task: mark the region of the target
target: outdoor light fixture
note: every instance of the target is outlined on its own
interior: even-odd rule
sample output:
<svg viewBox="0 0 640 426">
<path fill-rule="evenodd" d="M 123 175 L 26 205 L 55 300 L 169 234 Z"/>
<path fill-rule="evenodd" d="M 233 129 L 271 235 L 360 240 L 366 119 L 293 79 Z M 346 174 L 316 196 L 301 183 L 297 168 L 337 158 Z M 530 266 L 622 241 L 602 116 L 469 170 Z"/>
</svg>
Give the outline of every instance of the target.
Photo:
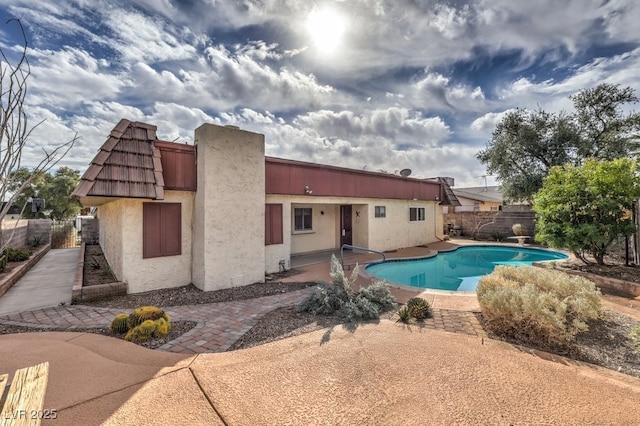
<svg viewBox="0 0 640 426">
<path fill-rule="evenodd" d="M 313 192 L 308 185 L 305 185 L 304 190 L 305 194 L 309 195 Z"/>
</svg>

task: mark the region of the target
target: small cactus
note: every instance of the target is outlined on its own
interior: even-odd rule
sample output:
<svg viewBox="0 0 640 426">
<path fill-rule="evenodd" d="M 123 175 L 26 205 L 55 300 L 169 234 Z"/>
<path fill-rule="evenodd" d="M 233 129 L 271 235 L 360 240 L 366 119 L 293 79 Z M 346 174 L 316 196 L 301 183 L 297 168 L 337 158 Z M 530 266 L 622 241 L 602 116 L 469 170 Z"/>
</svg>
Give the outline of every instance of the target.
<svg viewBox="0 0 640 426">
<path fill-rule="evenodd" d="M 127 314 L 118 314 L 113 320 L 110 327 L 111 331 L 116 334 L 122 334 L 126 333 L 129 329 L 128 321 L 129 315 Z"/>
<path fill-rule="evenodd" d="M 153 337 L 156 338 L 161 338 L 165 337 L 168 333 L 170 329 L 170 324 L 166 318 L 165 320 L 165 316 L 153 322 L 155 323 L 155 329 L 153 333 Z"/>
<path fill-rule="evenodd" d="M 408 300 L 406 308 L 409 312 L 410 316 L 418 320 L 426 319 L 431 313 L 431 306 L 424 298 L 415 297 Z"/>
<path fill-rule="evenodd" d="M 135 309 L 129 316 L 129 327 L 133 328 L 141 324 L 146 320 L 150 320 L 154 321 L 164 316 L 165 315 L 164 311 L 160 308 L 153 306 L 144 306 Z"/>
<path fill-rule="evenodd" d="M 397 313 L 399 317 L 399 321 L 403 322 L 404 323 L 408 323 L 411 317 L 410 313 L 406 306 L 402 308 L 397 312 Z"/>
<path fill-rule="evenodd" d="M 513 225 L 512 226 L 512 230 L 515 236 L 526 236 L 528 231 L 527 230 L 522 224 L 518 223 L 517 223 Z"/>
</svg>

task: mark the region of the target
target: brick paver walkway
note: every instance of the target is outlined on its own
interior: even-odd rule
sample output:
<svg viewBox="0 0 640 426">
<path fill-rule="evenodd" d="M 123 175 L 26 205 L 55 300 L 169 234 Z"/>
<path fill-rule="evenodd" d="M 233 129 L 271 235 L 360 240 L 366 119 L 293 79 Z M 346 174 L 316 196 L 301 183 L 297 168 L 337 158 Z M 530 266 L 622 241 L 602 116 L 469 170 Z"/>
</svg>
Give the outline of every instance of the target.
<svg viewBox="0 0 640 426">
<path fill-rule="evenodd" d="M 197 322 L 196 327 L 179 337 L 158 348 L 163 351 L 192 354 L 208 352 L 221 352 L 225 351 L 260 320 L 263 315 L 277 308 L 295 305 L 303 300 L 311 290 L 307 289 L 298 291 L 248 300 L 196 305 L 165 307 L 165 311 L 173 321 L 187 320 Z M 26 326 L 44 329 L 53 328 L 71 331 L 81 331 L 88 328 L 100 328 L 109 327 L 113 318 L 118 314 L 128 311 L 124 309 L 112 309 L 78 305 L 54 307 L 0 316 L 0 324 Z M 486 336 L 475 315 L 469 312 L 441 309 L 434 309 L 433 316 L 420 323 L 421 327 L 436 329 L 479 336 Z"/>
</svg>

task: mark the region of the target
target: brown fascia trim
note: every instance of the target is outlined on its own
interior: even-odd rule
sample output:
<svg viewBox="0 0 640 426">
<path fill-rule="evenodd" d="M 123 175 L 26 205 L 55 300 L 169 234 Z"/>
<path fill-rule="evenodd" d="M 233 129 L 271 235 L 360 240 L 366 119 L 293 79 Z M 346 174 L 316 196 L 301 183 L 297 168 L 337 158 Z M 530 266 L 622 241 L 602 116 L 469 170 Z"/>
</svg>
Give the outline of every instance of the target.
<svg viewBox="0 0 640 426">
<path fill-rule="evenodd" d="M 174 142 L 155 140 L 153 142 L 156 147 L 162 150 L 170 150 L 178 152 L 195 152 L 195 146 L 186 144 L 179 144 Z"/>
<path fill-rule="evenodd" d="M 420 179 L 408 177 L 404 177 L 391 174 L 354 169 L 343 167 L 293 160 L 265 156 L 265 163 L 274 163 L 295 166 L 301 166 L 307 168 L 311 168 L 325 170 L 334 170 L 338 172 L 359 175 L 381 177 L 400 180 L 401 181 L 410 181 L 435 185 L 437 186 L 441 186 L 440 182 L 435 181 L 428 179 Z"/>
</svg>

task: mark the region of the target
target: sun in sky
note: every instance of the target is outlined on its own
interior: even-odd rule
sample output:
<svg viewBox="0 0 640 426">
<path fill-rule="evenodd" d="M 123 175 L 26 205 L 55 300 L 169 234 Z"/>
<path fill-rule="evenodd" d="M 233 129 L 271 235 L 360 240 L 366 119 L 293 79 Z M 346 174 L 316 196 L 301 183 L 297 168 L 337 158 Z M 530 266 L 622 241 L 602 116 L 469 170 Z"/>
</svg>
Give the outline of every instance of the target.
<svg viewBox="0 0 640 426">
<path fill-rule="evenodd" d="M 340 47 L 348 22 L 344 15 L 332 8 L 327 6 L 320 8 L 314 8 L 308 16 L 306 22 L 306 28 L 314 47 L 324 54 L 334 53 Z"/>
</svg>

